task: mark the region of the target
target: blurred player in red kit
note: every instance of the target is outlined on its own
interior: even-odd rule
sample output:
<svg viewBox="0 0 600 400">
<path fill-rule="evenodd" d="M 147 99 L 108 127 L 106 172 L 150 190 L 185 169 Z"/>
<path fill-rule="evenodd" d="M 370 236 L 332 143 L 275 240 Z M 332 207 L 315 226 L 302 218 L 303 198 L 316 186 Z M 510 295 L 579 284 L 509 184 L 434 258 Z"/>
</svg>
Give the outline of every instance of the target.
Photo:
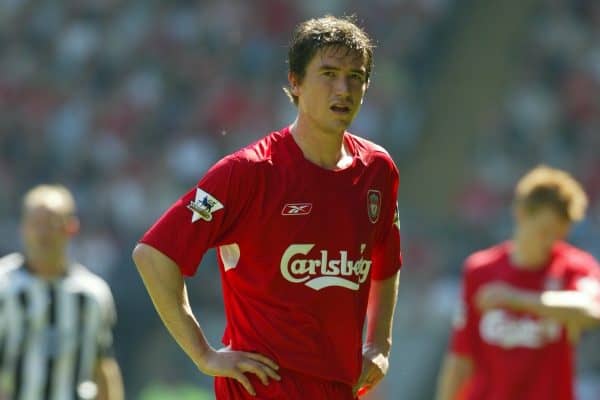
<svg viewBox="0 0 600 400">
<path fill-rule="evenodd" d="M 524 176 L 516 187 L 514 206 L 516 226 L 512 240 L 472 254 L 464 263 L 462 311 L 455 320 L 449 352 L 444 361 L 438 383 L 437 400 L 465 399 L 470 400 L 573 400 L 574 357 L 573 351 L 582 330 L 597 325 L 600 321 L 600 267 L 591 255 L 563 241 L 573 223 L 583 218 L 587 205 L 587 198 L 581 186 L 566 172 L 540 165 Z"/>
<path fill-rule="evenodd" d="M 351 20 L 329 16 L 300 23 L 294 33 L 288 55 L 289 68 L 287 93 L 297 108 L 297 117 L 292 124 L 218 161 L 193 188 L 172 205 L 143 236 L 132 255 L 155 307 L 174 338 L 202 372 L 215 377 L 216 399 L 310 399 L 347 400 L 375 386 L 387 372 L 391 342 L 392 320 L 397 294 L 401 262 L 399 223 L 397 211 L 398 170 L 387 152 L 381 147 L 345 131 L 360 109 L 371 75 L 373 47 L 370 37 Z M 183 276 L 193 276 L 206 249 L 217 247 L 227 322 L 223 339 L 225 347 L 217 351 L 208 343 L 189 306 Z M 362 338 L 366 318 L 366 338 Z"/>
</svg>

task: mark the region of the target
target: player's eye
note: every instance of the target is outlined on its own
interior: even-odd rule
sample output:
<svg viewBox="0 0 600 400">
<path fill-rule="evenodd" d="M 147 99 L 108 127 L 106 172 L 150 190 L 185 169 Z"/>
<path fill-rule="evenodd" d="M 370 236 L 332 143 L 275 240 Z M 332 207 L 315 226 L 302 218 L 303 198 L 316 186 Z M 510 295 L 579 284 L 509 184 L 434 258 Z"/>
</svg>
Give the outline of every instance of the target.
<svg viewBox="0 0 600 400">
<path fill-rule="evenodd" d="M 362 83 L 363 81 L 364 83 L 364 76 L 361 74 L 356 73 L 351 75 L 351 79 Z"/>
</svg>

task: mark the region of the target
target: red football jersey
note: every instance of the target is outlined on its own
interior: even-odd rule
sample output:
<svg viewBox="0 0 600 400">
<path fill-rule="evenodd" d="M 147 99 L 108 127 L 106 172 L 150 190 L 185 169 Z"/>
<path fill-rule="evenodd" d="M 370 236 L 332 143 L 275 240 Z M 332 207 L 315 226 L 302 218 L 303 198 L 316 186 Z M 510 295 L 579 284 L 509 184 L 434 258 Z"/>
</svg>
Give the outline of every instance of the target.
<svg viewBox="0 0 600 400">
<path fill-rule="evenodd" d="M 161 251 L 177 263 L 185 276 L 193 276 L 207 248 L 217 247 L 227 322 L 223 342 L 236 350 L 260 352 L 276 360 L 282 367 L 324 379 L 352 384 L 357 381 L 361 368 L 362 333 L 371 279 L 385 279 L 396 273 L 401 265 L 399 223 L 397 212 L 398 171 L 389 155 L 381 147 L 345 132 L 344 141 L 354 158 L 350 167 L 339 170 L 322 169 L 306 159 L 286 127 L 223 159 L 213 166 L 194 188 L 177 201 L 147 232 L 140 241 Z"/>
<path fill-rule="evenodd" d="M 600 301 L 600 267 L 591 255 L 564 242 L 554 245 L 548 264 L 539 270 L 531 271 L 516 268 L 511 262 L 510 255 L 511 242 L 507 242 L 473 254 L 465 263 L 463 286 L 463 312 L 455 319 L 451 348 L 454 353 L 470 357 L 474 363 L 474 371 L 467 400 L 504 400 L 508 399 L 531 400 L 573 400 L 573 344 L 568 340 L 565 327 L 551 319 L 544 319 L 532 314 L 499 308 L 489 310 L 482 314 L 475 304 L 475 295 L 480 287 L 490 282 L 503 282 L 521 289 L 541 292 L 545 290 L 574 290 L 587 291 Z"/>
</svg>

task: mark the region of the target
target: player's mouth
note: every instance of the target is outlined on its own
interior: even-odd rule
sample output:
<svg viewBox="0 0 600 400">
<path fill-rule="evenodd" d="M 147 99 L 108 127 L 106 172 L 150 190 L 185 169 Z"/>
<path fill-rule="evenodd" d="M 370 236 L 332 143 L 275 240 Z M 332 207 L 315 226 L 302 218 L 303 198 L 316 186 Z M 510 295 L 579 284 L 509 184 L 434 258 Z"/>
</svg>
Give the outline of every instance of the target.
<svg viewBox="0 0 600 400">
<path fill-rule="evenodd" d="M 351 107 L 349 105 L 343 104 L 335 104 L 330 106 L 330 110 L 339 115 L 349 115 L 351 111 Z"/>
</svg>

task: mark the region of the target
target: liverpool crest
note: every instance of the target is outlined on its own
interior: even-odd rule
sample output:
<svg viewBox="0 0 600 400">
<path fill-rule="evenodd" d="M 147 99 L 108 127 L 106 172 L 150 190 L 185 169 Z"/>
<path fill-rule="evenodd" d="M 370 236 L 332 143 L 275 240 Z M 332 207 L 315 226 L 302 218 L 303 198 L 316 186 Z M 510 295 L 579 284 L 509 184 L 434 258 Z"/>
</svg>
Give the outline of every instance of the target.
<svg viewBox="0 0 600 400">
<path fill-rule="evenodd" d="M 377 190 L 369 190 L 367 194 L 367 208 L 369 219 L 372 223 L 376 223 L 379 218 L 381 207 L 381 192 Z"/>
</svg>

